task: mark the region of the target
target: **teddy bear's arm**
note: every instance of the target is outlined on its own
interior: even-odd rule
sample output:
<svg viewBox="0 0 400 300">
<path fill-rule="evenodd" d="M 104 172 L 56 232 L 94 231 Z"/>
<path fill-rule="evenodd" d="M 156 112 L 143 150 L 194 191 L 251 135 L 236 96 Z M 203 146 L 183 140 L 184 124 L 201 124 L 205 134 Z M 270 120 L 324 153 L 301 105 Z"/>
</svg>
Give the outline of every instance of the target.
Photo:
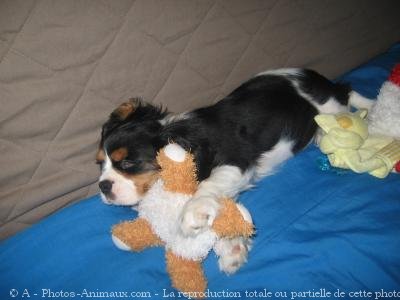
<svg viewBox="0 0 400 300">
<path fill-rule="evenodd" d="M 157 235 L 153 231 L 150 224 L 146 220 L 142 218 L 135 219 L 137 220 L 123 222 L 112 227 L 112 235 L 121 241 L 133 251 L 140 251 L 148 247 L 157 246 L 164 244 Z"/>
<path fill-rule="evenodd" d="M 241 236 L 246 237 L 251 237 L 254 233 L 254 226 L 252 222 L 251 217 L 247 210 L 242 206 L 238 205 L 236 202 L 231 199 L 226 198 L 221 201 L 221 207 L 220 211 L 218 215 L 214 221 L 212 227 L 219 237 L 230 238 Z"/>
</svg>

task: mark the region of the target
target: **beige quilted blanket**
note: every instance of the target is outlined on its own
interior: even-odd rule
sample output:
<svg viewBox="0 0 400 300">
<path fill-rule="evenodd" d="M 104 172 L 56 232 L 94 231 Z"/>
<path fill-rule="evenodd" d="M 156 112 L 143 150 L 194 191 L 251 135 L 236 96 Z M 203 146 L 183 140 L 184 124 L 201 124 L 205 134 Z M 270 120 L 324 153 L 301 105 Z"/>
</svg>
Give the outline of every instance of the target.
<svg viewBox="0 0 400 300">
<path fill-rule="evenodd" d="M 189 0 L 183 1 L 153 0 L 0 0 L 0 11 L 0 239 L 8 236 L 26 227 L 63 206 L 97 192 L 96 183 L 98 169 L 93 160 L 101 124 L 113 108 L 128 97 L 141 96 L 148 101 L 167 105 L 171 111 L 182 111 L 216 101 L 251 75 L 269 68 L 289 66 L 304 66 L 314 68 L 332 77 L 366 60 L 400 39 L 400 1 L 265 0 Z"/>
</svg>

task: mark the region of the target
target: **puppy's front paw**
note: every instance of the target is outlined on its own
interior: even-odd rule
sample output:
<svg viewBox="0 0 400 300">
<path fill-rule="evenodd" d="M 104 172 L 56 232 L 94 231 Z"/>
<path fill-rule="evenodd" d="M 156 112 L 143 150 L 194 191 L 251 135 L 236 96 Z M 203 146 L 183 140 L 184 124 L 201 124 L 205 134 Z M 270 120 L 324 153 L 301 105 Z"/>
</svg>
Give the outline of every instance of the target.
<svg viewBox="0 0 400 300">
<path fill-rule="evenodd" d="M 211 227 L 212 224 L 218 213 L 219 207 L 218 201 L 211 197 L 202 197 L 200 198 L 194 198 L 187 202 L 182 212 L 180 220 L 180 227 L 183 234 L 187 236 L 195 236 Z"/>
</svg>

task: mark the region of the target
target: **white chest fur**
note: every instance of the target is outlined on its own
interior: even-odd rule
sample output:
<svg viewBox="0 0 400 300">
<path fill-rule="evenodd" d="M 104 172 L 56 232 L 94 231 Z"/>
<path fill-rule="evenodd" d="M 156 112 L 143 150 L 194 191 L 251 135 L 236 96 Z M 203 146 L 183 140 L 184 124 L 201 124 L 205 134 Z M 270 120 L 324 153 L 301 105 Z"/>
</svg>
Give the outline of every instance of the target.
<svg viewBox="0 0 400 300">
<path fill-rule="evenodd" d="M 159 179 L 148 192 L 143 200 L 138 205 L 139 216 L 147 220 L 151 225 L 154 231 L 165 243 L 167 249 L 171 250 L 176 254 L 184 258 L 195 260 L 203 259 L 211 249 L 217 240 L 217 235 L 211 230 L 206 231 L 194 237 L 188 237 L 183 235 L 179 227 L 179 220 L 181 212 L 185 204 L 192 196 L 187 195 L 172 193 L 164 190 L 163 182 Z"/>
</svg>

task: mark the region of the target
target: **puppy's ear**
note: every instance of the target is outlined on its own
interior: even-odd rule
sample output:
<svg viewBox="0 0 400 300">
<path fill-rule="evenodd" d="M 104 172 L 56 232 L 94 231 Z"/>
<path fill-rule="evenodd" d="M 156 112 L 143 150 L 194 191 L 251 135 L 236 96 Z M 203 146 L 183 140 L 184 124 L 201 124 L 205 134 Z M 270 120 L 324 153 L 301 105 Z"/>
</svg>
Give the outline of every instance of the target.
<svg viewBox="0 0 400 300">
<path fill-rule="evenodd" d="M 122 121 L 126 120 L 126 119 L 134 113 L 138 107 L 142 105 L 142 99 L 140 98 L 132 98 L 128 100 L 129 101 L 123 103 L 112 112 L 111 117 L 114 117 Z"/>
</svg>

